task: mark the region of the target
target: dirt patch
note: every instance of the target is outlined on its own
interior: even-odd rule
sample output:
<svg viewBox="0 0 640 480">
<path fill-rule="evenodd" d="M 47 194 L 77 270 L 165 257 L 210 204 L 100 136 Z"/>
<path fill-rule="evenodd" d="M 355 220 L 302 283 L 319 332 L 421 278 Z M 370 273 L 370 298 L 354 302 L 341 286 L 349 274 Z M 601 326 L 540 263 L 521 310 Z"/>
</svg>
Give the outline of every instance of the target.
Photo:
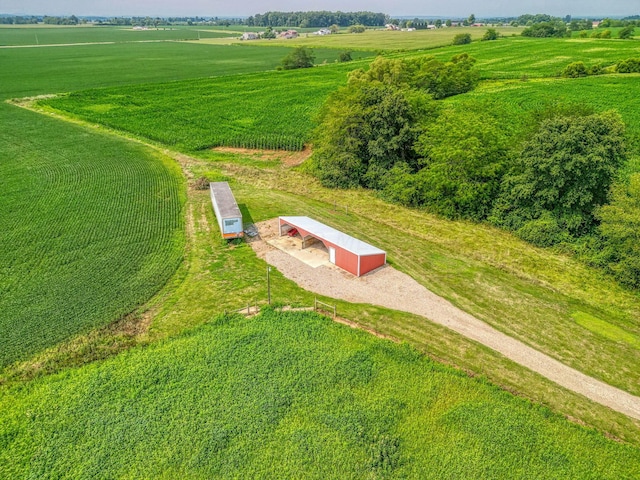
<svg viewBox="0 0 640 480">
<path fill-rule="evenodd" d="M 366 303 L 421 316 L 436 324 L 442 325 L 470 339 L 494 350 L 515 362 L 551 380 L 561 386 L 636 419 L 640 419 L 640 398 L 588 376 L 501 332 L 456 307 L 448 301 L 436 295 L 407 275 L 387 265 L 360 277 L 356 277 L 332 265 L 322 265 L 315 268 L 270 245 L 269 241 L 279 235 L 278 218 L 256 224 L 259 234 L 250 243 L 258 256 L 277 268 L 282 274 L 307 290 L 321 295 L 354 303 Z"/>
<path fill-rule="evenodd" d="M 311 147 L 305 146 L 304 150 L 298 151 L 272 150 L 262 149 L 253 149 L 226 147 L 216 147 L 211 150 L 220 152 L 231 153 L 248 156 L 260 160 L 271 161 L 275 160 L 279 161 L 284 165 L 289 167 L 298 165 L 302 163 L 311 156 L 312 152 Z"/>
</svg>

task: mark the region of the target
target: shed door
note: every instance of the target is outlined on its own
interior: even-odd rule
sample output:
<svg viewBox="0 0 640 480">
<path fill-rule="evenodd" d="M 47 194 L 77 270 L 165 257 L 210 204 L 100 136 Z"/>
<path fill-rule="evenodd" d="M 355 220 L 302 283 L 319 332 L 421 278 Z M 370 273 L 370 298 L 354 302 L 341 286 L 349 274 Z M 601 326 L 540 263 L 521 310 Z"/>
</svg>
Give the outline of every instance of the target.
<svg viewBox="0 0 640 480">
<path fill-rule="evenodd" d="M 332 247 L 328 247 L 329 255 L 329 261 L 334 264 L 335 264 L 335 248 Z"/>
</svg>

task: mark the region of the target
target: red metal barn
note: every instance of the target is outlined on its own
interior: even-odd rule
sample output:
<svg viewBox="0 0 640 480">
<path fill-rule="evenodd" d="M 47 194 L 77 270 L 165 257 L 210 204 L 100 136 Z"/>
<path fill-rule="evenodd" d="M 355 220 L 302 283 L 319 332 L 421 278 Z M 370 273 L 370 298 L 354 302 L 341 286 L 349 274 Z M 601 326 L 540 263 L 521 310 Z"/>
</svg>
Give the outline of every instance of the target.
<svg viewBox="0 0 640 480">
<path fill-rule="evenodd" d="M 323 243 L 329 253 L 329 261 L 358 277 L 362 275 L 384 265 L 386 261 L 386 252 L 365 242 L 357 239 L 308 217 L 302 216 L 279 217 L 280 236 L 284 235 L 292 228 L 297 229 L 303 240 L 302 249 L 310 241 L 317 240 Z"/>
</svg>

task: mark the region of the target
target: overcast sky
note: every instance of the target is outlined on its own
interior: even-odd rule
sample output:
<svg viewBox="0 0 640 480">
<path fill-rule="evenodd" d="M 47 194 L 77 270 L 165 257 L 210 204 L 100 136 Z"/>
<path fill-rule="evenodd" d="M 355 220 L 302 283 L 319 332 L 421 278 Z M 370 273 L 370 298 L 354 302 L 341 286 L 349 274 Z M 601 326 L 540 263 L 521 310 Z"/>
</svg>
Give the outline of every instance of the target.
<svg viewBox="0 0 640 480">
<path fill-rule="evenodd" d="M 607 16 L 623 16 L 640 14 L 640 0 L 483 0 L 439 0 L 315 0 L 311 2 L 303 2 L 292 0 L 273 0 L 267 1 L 247 0 L 241 1 L 219 0 L 0 0 L 0 13 L 44 15 L 117 16 L 246 16 L 269 11 L 306 11 L 310 10 L 349 11 L 359 11 L 363 10 L 386 13 L 392 16 L 423 16 L 466 17 L 473 12 L 478 17 L 501 16 L 516 16 L 526 13 L 545 13 L 557 16 L 565 15 L 598 17 Z"/>
</svg>

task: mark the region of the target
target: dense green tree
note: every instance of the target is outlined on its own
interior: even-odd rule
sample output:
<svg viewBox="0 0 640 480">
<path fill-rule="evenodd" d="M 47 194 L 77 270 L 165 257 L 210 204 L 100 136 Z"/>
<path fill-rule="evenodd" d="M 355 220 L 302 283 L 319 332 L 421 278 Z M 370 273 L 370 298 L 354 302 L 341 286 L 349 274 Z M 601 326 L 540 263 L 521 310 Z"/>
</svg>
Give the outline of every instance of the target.
<svg viewBox="0 0 640 480">
<path fill-rule="evenodd" d="M 449 218 L 468 218 L 476 220 L 484 220 L 491 211 L 493 203 L 499 192 L 501 179 L 507 162 L 508 152 L 506 137 L 495 118 L 483 111 L 456 110 L 450 109 L 440 114 L 437 120 L 426 126 L 416 146 L 416 150 L 421 158 L 420 164 L 422 168 L 417 175 L 420 202 L 434 211 Z"/>
<path fill-rule="evenodd" d="M 584 62 L 578 61 L 580 62 L 573 62 L 568 65 L 562 72 L 562 77 L 575 78 L 589 75 L 588 74 L 588 70 Z"/>
<path fill-rule="evenodd" d="M 597 263 L 603 265 L 613 273 L 620 282 L 635 288 L 640 287 L 640 173 L 632 174 L 628 182 L 617 184 L 612 190 L 612 199 L 610 203 L 599 208 L 596 212 L 596 217 L 600 222 L 598 233 L 601 239 L 601 243 L 594 256 Z"/>
<path fill-rule="evenodd" d="M 514 231 L 527 240 L 542 246 L 550 245 L 569 238 L 582 235 L 590 231 L 595 224 L 594 209 L 606 203 L 611 183 L 624 158 L 624 125 L 619 115 L 613 112 L 581 116 L 563 116 L 543 120 L 537 132 L 525 145 L 514 169 L 504 179 L 501 194 L 491 220 L 498 224 Z"/>
<path fill-rule="evenodd" d="M 478 78 L 472 68 L 474 60 L 465 54 L 454 57 L 450 62 L 442 62 L 430 56 L 412 58 L 390 59 L 378 56 L 368 70 L 359 69 L 350 73 L 347 86 L 330 96 L 323 108 L 318 127 L 314 134 L 314 153 L 312 163 L 314 171 L 324 185 L 336 187 L 363 187 L 390 192 L 397 183 L 395 178 L 415 174 L 420 168 L 419 156 L 415 149 L 420 135 L 428 124 L 432 123 L 438 109 L 433 98 L 441 98 L 472 89 Z M 433 151 L 434 162 L 439 160 L 438 154 Z M 455 130 L 462 135 L 469 122 L 464 128 Z M 423 153 L 429 149 L 424 145 Z M 397 201 L 403 201 L 390 194 Z"/>
<path fill-rule="evenodd" d="M 363 186 L 370 188 L 380 188 L 382 176 L 397 163 L 407 164 L 413 172 L 417 167 L 417 156 L 413 148 L 420 132 L 421 116 L 429 99 L 427 95 L 414 90 L 404 90 L 395 85 L 375 81 L 371 82 L 353 81 L 328 98 L 321 113 L 319 125 L 314 134 L 314 151 L 312 163 L 316 174 L 325 186 L 345 188 Z"/>
<path fill-rule="evenodd" d="M 549 37 L 556 37 L 561 38 L 570 34 L 565 23 L 556 21 L 552 22 L 542 22 L 533 24 L 522 31 L 521 35 L 527 37 L 536 37 L 540 38 Z"/>
<path fill-rule="evenodd" d="M 468 17 L 467 21 L 470 25 L 474 24 L 476 20 L 476 18 L 474 14 L 472 14 Z"/>
<path fill-rule="evenodd" d="M 311 50 L 305 47 L 297 47 L 288 54 L 281 62 L 282 68 L 286 70 L 313 67 L 314 65 L 315 56 Z"/>
<path fill-rule="evenodd" d="M 352 56 L 350 51 L 344 51 L 339 54 L 338 61 L 342 63 L 352 61 Z"/>
<path fill-rule="evenodd" d="M 368 70 L 359 69 L 350 73 L 350 82 L 361 82 L 376 81 L 405 88 L 416 88 L 427 91 L 436 99 L 441 99 L 472 90 L 477 84 L 479 77 L 474 67 L 475 59 L 466 54 L 455 55 L 449 62 L 443 62 L 432 56 L 427 56 L 411 58 L 389 59 L 380 56 L 373 61 Z"/>
<path fill-rule="evenodd" d="M 618 33 L 618 37 L 621 39 L 629 39 L 633 38 L 635 29 L 634 26 L 629 25 L 629 26 L 622 28 Z"/>
<path fill-rule="evenodd" d="M 621 73 L 640 73 L 640 58 L 630 58 L 625 60 L 621 61 L 616 64 L 616 72 Z"/>
</svg>

